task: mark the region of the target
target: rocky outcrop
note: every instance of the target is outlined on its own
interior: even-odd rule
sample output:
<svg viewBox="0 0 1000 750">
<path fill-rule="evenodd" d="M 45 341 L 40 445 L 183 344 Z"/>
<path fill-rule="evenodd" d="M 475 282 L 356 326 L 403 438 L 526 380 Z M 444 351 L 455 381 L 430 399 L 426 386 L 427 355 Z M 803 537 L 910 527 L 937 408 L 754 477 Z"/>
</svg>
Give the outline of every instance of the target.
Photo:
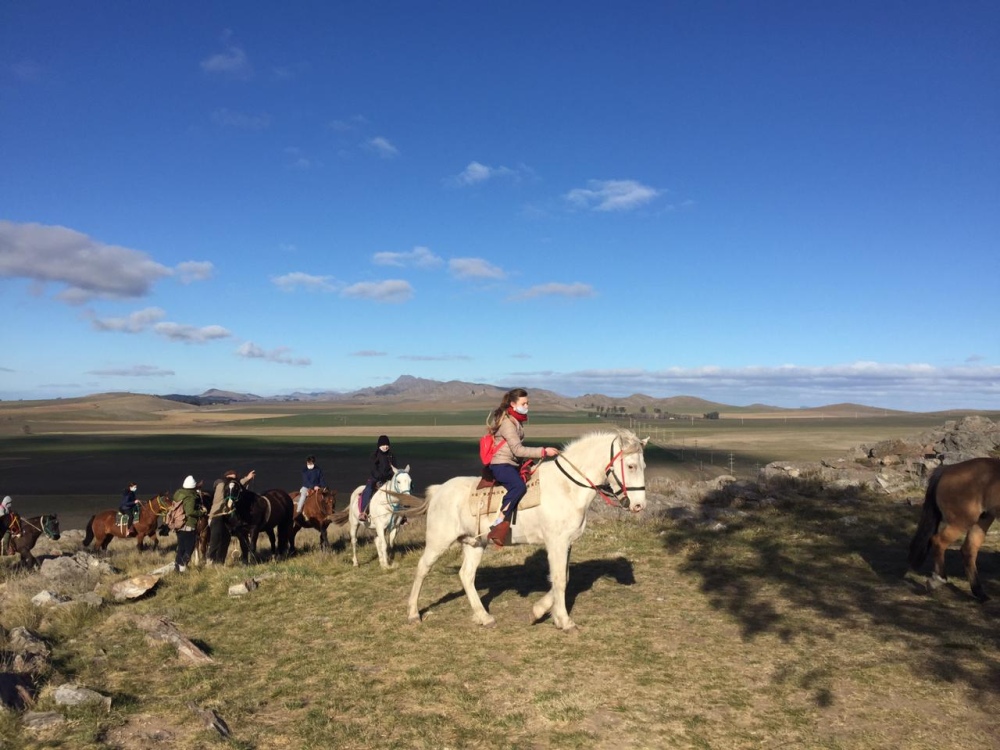
<svg viewBox="0 0 1000 750">
<path fill-rule="evenodd" d="M 922 494 L 928 478 L 937 466 L 961 462 L 971 458 L 1000 455 L 1000 425 L 980 415 L 945 422 L 941 427 L 912 436 L 859 445 L 839 457 L 815 461 L 775 461 L 761 468 L 755 480 L 741 480 L 725 475 L 707 481 L 689 482 L 660 482 L 646 490 L 650 516 L 665 516 L 723 526 L 726 522 L 743 508 L 773 504 L 775 488 L 785 483 L 812 483 L 819 489 L 839 491 L 841 497 L 855 500 L 865 492 L 896 498 Z"/>
</svg>

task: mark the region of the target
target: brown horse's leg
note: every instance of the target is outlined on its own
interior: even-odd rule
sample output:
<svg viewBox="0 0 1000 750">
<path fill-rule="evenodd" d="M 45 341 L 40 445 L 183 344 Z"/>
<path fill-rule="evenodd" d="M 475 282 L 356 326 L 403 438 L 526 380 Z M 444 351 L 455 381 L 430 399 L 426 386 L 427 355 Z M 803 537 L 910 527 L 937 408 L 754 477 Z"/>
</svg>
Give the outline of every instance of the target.
<svg viewBox="0 0 1000 750">
<path fill-rule="evenodd" d="M 989 598 L 986 594 L 978 578 L 977 561 L 978 552 L 994 519 L 988 515 L 983 515 L 969 531 L 961 550 L 964 558 L 966 574 L 973 594 L 979 601 L 984 602 Z"/>
<path fill-rule="evenodd" d="M 114 536 L 114 535 L 110 533 L 106 533 L 103 538 L 100 547 L 102 551 L 107 551 L 108 547 Z"/>
<path fill-rule="evenodd" d="M 944 564 L 945 553 L 948 547 L 962 536 L 967 527 L 963 527 L 953 524 L 943 523 L 937 533 L 932 536 L 930 544 L 933 563 L 933 569 L 928 580 L 928 588 L 934 588 L 945 581 Z"/>
</svg>

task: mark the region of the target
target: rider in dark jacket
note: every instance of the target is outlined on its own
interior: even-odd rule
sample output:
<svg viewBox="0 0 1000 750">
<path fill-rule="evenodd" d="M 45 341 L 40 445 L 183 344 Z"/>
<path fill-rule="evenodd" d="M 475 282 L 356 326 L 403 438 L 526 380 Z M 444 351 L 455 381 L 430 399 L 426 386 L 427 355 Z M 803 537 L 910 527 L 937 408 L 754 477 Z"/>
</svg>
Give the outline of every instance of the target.
<svg viewBox="0 0 1000 750">
<path fill-rule="evenodd" d="M 137 486 L 135 482 L 130 482 L 127 488 L 122 494 L 122 499 L 119 508 L 119 512 L 128 518 L 128 536 L 134 536 L 136 532 L 134 528 L 135 518 L 138 513 L 140 503 L 136 497 Z"/>
<path fill-rule="evenodd" d="M 370 476 L 363 491 L 359 518 L 363 521 L 367 521 L 367 514 L 372 496 L 377 487 L 389 480 L 393 477 L 393 467 L 398 465 L 392 450 L 389 438 L 385 434 L 378 437 L 376 449 L 372 455 L 372 466 Z"/>
</svg>

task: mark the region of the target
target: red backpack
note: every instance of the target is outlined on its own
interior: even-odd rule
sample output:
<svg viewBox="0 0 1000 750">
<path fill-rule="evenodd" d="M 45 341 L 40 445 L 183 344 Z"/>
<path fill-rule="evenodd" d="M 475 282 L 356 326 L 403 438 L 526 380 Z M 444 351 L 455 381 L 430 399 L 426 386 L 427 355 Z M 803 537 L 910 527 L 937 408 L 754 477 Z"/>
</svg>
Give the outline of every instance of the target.
<svg viewBox="0 0 1000 750">
<path fill-rule="evenodd" d="M 488 466 L 491 463 L 492 459 L 502 446 L 506 443 L 506 439 L 502 439 L 496 444 L 496 438 L 493 432 L 488 431 L 480 440 L 480 457 L 484 466 Z"/>
</svg>

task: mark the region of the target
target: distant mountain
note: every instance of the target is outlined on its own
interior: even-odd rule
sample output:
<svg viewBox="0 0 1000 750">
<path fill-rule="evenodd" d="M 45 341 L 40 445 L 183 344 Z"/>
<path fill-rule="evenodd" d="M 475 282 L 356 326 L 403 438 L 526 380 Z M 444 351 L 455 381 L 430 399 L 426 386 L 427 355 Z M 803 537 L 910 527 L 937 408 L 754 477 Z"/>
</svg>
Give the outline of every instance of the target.
<svg viewBox="0 0 1000 750">
<path fill-rule="evenodd" d="M 199 395 L 170 394 L 161 396 L 163 399 L 201 406 L 261 401 L 266 400 L 258 395 L 210 389 Z"/>
<path fill-rule="evenodd" d="M 196 405 L 247 403 L 266 401 L 339 402 L 355 404 L 403 403 L 447 404 L 469 406 L 490 406 L 498 403 L 506 389 L 494 385 L 454 380 L 445 382 L 406 375 L 402 375 L 391 383 L 345 392 L 334 391 L 296 392 L 286 395 L 268 397 L 214 389 L 190 396 L 171 394 L 161 398 Z M 855 404 L 845 403 L 812 408 L 789 409 L 761 404 L 733 406 L 690 396 L 659 398 L 637 393 L 626 397 L 612 397 L 601 394 L 588 394 L 578 397 L 568 397 L 548 390 L 529 388 L 534 405 L 549 409 L 619 411 L 631 414 L 700 415 L 715 412 L 734 414 L 756 412 L 810 412 L 826 416 L 870 416 L 878 414 L 899 414 L 906 413 Z"/>
</svg>

